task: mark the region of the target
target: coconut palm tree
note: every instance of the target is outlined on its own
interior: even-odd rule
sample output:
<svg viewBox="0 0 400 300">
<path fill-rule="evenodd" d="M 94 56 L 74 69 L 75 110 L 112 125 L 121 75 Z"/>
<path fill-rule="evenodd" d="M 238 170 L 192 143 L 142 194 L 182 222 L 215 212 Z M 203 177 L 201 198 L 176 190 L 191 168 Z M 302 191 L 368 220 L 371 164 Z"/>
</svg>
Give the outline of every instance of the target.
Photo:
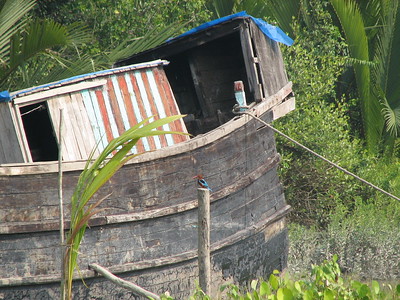
<svg viewBox="0 0 400 300">
<path fill-rule="evenodd" d="M 158 45 L 179 32 L 185 24 L 173 24 L 161 31 L 151 30 L 144 37 L 135 39 L 129 38 L 117 47 L 104 52 L 94 57 L 87 54 L 81 54 L 78 49 L 79 45 L 90 42 L 93 38 L 83 25 L 76 23 L 68 25 L 62 25 L 51 20 L 42 20 L 29 17 L 29 13 L 35 6 L 37 0 L 0 0 L 0 90 L 14 90 L 55 81 L 77 75 L 91 72 L 111 67 L 116 61 L 139 52 Z"/>
<path fill-rule="evenodd" d="M 85 28 L 79 25 L 75 24 L 68 26 L 64 26 L 51 20 L 43 20 L 33 19 L 29 17 L 29 13 L 35 6 L 36 0 L 1 0 L 0 5 L 0 85 L 1 89 L 14 89 L 35 84 L 41 83 L 45 77 L 52 78 L 50 70 L 55 65 L 63 65 L 59 58 L 61 51 L 66 47 L 80 44 L 89 41 L 89 36 Z"/>
<path fill-rule="evenodd" d="M 363 120 L 363 125 L 368 148 L 372 152 L 384 149 L 388 155 L 393 153 L 395 143 L 400 133 L 400 88 L 398 84 L 400 77 L 400 73 L 398 68 L 400 61 L 398 54 L 400 50 L 400 6 L 398 0 L 371 0 L 367 1 L 345 0 L 329 0 L 333 6 L 349 46 L 350 55 L 354 60 L 354 71 L 361 105 Z"/>
</svg>

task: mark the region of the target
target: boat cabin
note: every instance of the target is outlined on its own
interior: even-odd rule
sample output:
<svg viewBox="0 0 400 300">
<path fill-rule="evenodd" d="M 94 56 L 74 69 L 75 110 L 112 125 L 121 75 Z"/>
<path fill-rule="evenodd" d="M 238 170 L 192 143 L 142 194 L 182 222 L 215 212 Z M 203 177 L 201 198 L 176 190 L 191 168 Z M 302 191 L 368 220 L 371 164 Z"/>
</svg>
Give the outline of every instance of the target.
<svg viewBox="0 0 400 300">
<path fill-rule="evenodd" d="M 158 47 L 134 55 L 115 64 L 121 66 L 156 59 L 164 59 L 171 62 L 164 68 L 181 112 L 189 116 L 184 120 L 188 129 L 194 135 L 204 133 L 217 127 L 234 116 L 231 111 L 236 102 L 233 87 L 235 81 L 243 81 L 248 103 L 259 102 L 276 93 L 288 83 L 278 42 L 290 45 L 293 41 L 277 28 L 248 15 L 244 12 L 236 14 L 206 23 L 162 44 Z"/>
<path fill-rule="evenodd" d="M 58 160 L 58 149 L 60 118 L 60 110 L 63 110 L 62 156 L 64 161 L 76 161 L 88 159 L 94 148 L 96 154 L 100 153 L 112 139 L 117 137 L 132 126 L 149 117 L 153 116 L 162 118 L 180 113 L 164 72 L 163 67 L 169 62 L 157 60 L 152 62 L 144 63 L 87 74 L 16 92 L 11 94 L 12 100 L 0 103 L 0 164 L 13 163 L 25 163 Z M 133 151 L 137 153 L 157 149 L 187 140 L 188 136 L 172 135 L 166 135 L 158 137 L 148 137 L 138 142 Z M 187 132 L 182 119 L 164 126 L 166 130 Z"/>
<path fill-rule="evenodd" d="M 242 82 L 248 103 L 259 102 L 276 93 L 288 83 L 278 42 L 289 44 L 293 42 L 280 29 L 252 17 L 243 12 L 204 24 L 166 42 L 160 46 L 132 56 L 116 64 L 117 68 L 78 76 L 57 82 L 12 93 L 10 101 L 0 102 L 0 164 L 54 161 L 58 159 L 58 150 L 60 115 L 60 108 L 64 111 L 65 128 L 62 140 L 64 146 L 62 156 L 64 161 L 86 160 L 97 144 L 96 154 L 100 152 L 110 141 L 135 124 L 152 115 L 163 117 L 180 113 L 188 115 L 183 120 L 173 122 L 170 129 L 188 132 L 194 136 L 208 132 L 233 118 L 232 108 L 236 104 L 234 88 L 234 82 Z M 168 136 L 149 138 L 141 140 L 133 151 L 140 152 L 162 148 L 189 139 L 187 136 Z"/>
</svg>

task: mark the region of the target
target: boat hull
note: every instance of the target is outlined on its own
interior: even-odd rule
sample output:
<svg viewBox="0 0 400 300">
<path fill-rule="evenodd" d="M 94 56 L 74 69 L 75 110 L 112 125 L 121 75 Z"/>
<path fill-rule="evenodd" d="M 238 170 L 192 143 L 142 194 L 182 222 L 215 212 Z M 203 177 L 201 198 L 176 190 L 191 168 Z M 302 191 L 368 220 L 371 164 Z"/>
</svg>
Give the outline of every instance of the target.
<svg viewBox="0 0 400 300">
<path fill-rule="evenodd" d="M 212 282 L 212 294 L 217 295 L 220 285 L 233 282 L 237 284 L 246 282 L 251 279 L 258 278 L 270 273 L 275 269 L 282 270 L 286 267 L 287 252 L 282 250 L 288 247 L 287 229 L 283 228 L 285 220 L 281 219 L 263 230 L 233 244 L 220 249 L 212 253 L 212 270 L 211 274 Z M 118 274 L 121 278 L 135 283 L 155 293 L 161 294 L 167 291 L 177 299 L 186 299 L 195 289 L 198 276 L 197 258 L 192 258 L 180 262 L 131 271 Z M 111 282 L 99 276 L 84 279 L 84 284 L 81 280 L 74 281 L 74 299 L 136 299 L 132 292 L 117 286 Z M 8 286 L 3 286 L 0 290 L 3 299 L 60 299 L 59 283 L 49 283 Z"/>
<path fill-rule="evenodd" d="M 92 219 L 80 248 L 79 265 L 80 272 L 75 278 L 83 277 L 89 289 L 77 279 L 73 288 L 77 299 L 97 298 L 118 299 L 133 297 L 131 293 L 115 286 L 88 268 L 89 263 L 98 263 L 116 274 L 156 293 L 168 292 L 179 299 L 187 297 L 194 289 L 198 274 L 197 261 L 197 215 L 196 184 L 191 177 L 202 172 L 213 189 L 211 196 L 211 228 L 212 290 L 217 293 L 218 286 L 226 282 L 240 283 L 261 276 L 266 276 L 275 269 L 285 269 L 288 247 L 285 217 L 291 208 L 285 202 L 282 186 L 277 175 L 279 156 L 276 151 L 273 132 L 249 116 L 244 115 L 236 118 L 208 133 L 186 142 L 153 152 L 146 153 L 125 165 L 95 196 L 95 200 L 108 195 L 102 205 L 106 210 Z M 37 299 L 58 298 L 61 257 L 59 249 L 57 183 L 56 164 L 0 167 L 0 179 L 3 187 L 0 192 L 0 216 L 4 224 L 0 232 L 0 275 L 0 293 L 6 299 Z M 81 170 L 82 163 L 65 164 L 63 187 L 64 198 L 69 199 Z M 269 123 L 273 118 L 273 111 L 263 102 L 251 110 Z M 290 89 L 283 89 L 281 100 L 290 93 Z"/>
</svg>

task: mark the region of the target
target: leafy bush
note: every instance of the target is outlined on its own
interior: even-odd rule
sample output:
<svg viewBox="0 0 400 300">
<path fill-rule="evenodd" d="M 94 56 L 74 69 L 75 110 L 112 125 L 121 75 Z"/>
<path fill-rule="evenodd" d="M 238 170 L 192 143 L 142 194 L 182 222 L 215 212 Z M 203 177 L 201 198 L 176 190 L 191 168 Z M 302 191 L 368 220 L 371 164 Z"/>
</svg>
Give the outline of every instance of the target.
<svg viewBox="0 0 400 300">
<path fill-rule="evenodd" d="M 399 210 L 400 204 L 347 175 L 278 136 L 278 151 L 283 155 L 280 171 L 285 190 L 286 199 L 293 208 L 290 218 L 290 241 L 289 270 L 295 274 L 305 272 L 310 264 L 320 263 L 336 252 L 340 255 L 343 269 L 362 278 L 387 279 L 399 278 L 400 261 L 398 252 L 400 215 Z M 396 195 L 400 195 L 399 159 L 379 159 L 366 154 L 361 140 L 357 138 L 358 132 L 350 122 L 349 117 L 358 114 L 354 101 L 335 94 L 336 85 L 345 67 L 347 49 L 325 6 L 326 1 L 310 1 L 310 6 L 302 18 L 294 26 L 296 37 L 294 46 L 283 49 L 289 79 L 293 81 L 297 105 L 296 110 L 274 124 L 278 128 L 300 142 L 327 158 L 378 186 Z M 307 26 L 302 26 L 302 22 L 308 22 Z"/>
<path fill-rule="evenodd" d="M 293 81 L 293 88 L 296 98 L 296 110 L 274 124 L 291 137 L 331 160 L 352 171 L 358 170 L 360 166 L 365 164 L 367 158 L 364 152 L 362 142 L 353 136 L 349 124 L 348 112 L 353 109 L 352 101 L 342 98 L 336 101 L 335 86 L 338 79 L 345 69 L 346 53 L 347 49 L 342 39 L 338 28 L 334 26 L 329 13 L 325 6 L 328 1 L 310 1 L 310 8 L 303 13 L 303 21 L 299 21 L 293 26 L 296 37 L 294 45 L 283 49 L 289 79 Z M 320 226 L 325 226 L 329 220 L 329 215 L 340 198 L 346 206 L 351 207 L 354 203 L 354 195 L 358 195 L 368 199 L 372 194 L 361 185 L 350 178 L 319 159 L 291 144 L 287 141 L 277 136 L 278 150 L 282 155 L 283 159 L 281 175 L 285 189 L 286 200 L 294 207 L 290 219 L 303 224 L 316 224 Z M 302 22 L 308 22 L 308 26 L 301 26 Z"/>
<path fill-rule="evenodd" d="M 372 281 L 368 284 L 355 280 L 348 280 L 342 277 L 337 255 L 333 255 L 332 259 L 326 260 L 321 264 L 312 266 L 311 277 L 300 280 L 295 280 L 286 274 L 281 274 L 276 270 L 269 276 L 268 280 L 253 280 L 247 290 L 242 289 L 233 284 L 226 285 L 221 287 L 221 294 L 217 297 L 211 297 L 205 294 L 199 289 L 196 290 L 190 300 L 228 299 L 241 300 L 259 300 L 263 299 L 280 300 L 302 299 L 307 300 L 322 299 L 326 300 L 341 299 L 394 299 L 400 296 L 400 284 L 393 286 L 390 284 L 380 284 L 376 281 Z M 161 299 L 166 300 L 172 300 L 172 296 L 162 296 Z"/>
</svg>

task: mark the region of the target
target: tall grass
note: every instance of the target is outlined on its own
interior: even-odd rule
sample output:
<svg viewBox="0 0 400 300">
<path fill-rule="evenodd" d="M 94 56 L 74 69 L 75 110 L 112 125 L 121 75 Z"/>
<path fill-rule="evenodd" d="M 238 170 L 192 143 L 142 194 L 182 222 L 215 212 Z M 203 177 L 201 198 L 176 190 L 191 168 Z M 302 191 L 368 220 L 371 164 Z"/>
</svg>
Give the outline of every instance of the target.
<svg viewBox="0 0 400 300">
<path fill-rule="evenodd" d="M 155 130 L 170 122 L 172 122 L 182 117 L 182 115 L 168 117 L 151 122 L 149 122 L 150 118 L 146 119 L 129 129 L 119 137 L 112 140 L 99 156 L 93 161 L 92 154 L 79 178 L 71 200 L 71 223 L 69 231 L 67 235 L 64 261 L 66 282 L 64 294 L 67 299 L 72 299 L 72 284 L 74 273 L 78 264 L 78 257 L 80 245 L 89 221 L 91 217 L 101 211 L 98 207 L 106 198 L 101 199 L 94 203 L 88 203 L 92 197 L 127 161 L 140 154 L 129 154 L 130 151 L 140 138 L 157 135 L 168 134 L 185 134 L 180 132 L 176 132 L 159 130 Z"/>
<path fill-rule="evenodd" d="M 338 253 L 340 265 L 343 271 L 350 275 L 363 279 L 388 280 L 400 280 L 400 204 L 394 201 L 378 199 L 369 203 L 357 202 L 354 209 L 350 213 L 345 206 L 339 204 L 331 214 L 331 219 L 326 229 L 307 227 L 295 223 L 289 224 L 289 238 L 290 242 L 288 268 L 290 273 L 298 273 L 306 272 L 311 265 L 320 263 Z"/>
</svg>

